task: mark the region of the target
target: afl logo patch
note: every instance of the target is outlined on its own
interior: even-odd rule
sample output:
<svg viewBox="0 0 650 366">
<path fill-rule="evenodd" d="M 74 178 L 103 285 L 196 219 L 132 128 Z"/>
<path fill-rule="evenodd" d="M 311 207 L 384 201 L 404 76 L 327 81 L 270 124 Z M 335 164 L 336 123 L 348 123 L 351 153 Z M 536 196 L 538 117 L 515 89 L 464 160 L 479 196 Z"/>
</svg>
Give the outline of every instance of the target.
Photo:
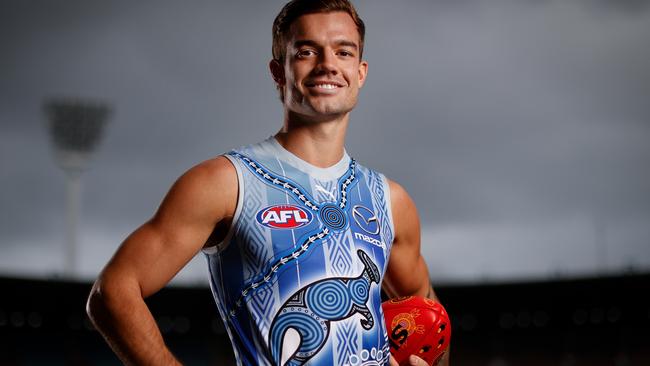
<svg viewBox="0 0 650 366">
<path fill-rule="evenodd" d="M 263 209 L 258 212 L 256 216 L 256 219 L 258 223 L 264 226 L 275 229 L 293 229 L 308 225 L 312 220 L 313 216 L 309 211 L 294 205 L 275 205 Z"/>
</svg>

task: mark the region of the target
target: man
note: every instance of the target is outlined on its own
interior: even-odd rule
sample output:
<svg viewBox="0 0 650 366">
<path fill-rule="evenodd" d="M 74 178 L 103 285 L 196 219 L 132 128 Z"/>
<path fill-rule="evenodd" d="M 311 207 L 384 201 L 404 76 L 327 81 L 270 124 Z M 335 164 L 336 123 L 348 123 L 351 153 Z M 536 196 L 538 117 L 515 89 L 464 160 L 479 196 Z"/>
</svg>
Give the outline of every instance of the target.
<svg viewBox="0 0 650 366">
<path fill-rule="evenodd" d="M 427 267 L 420 254 L 419 221 L 414 203 L 402 187 L 350 158 L 343 147 L 350 114 L 367 74 L 368 63 L 362 59 L 365 26 L 348 0 L 315 1 L 295 0 L 285 6 L 274 22 L 273 58 L 269 67 L 284 106 L 284 122 L 281 131 L 261 143 L 245 146 L 191 168 L 171 187 L 155 215 L 127 238 L 99 276 L 90 294 L 87 307 L 89 316 L 123 362 L 130 364 L 174 365 L 179 363 L 166 347 L 155 322 L 143 299 L 159 290 L 201 250 L 207 257 L 214 297 L 229 334 L 239 364 L 341 365 L 388 364 L 389 352 L 381 309 L 380 284 L 389 296 L 410 295 L 436 297 L 429 283 Z M 412 355 L 411 365 L 426 365 L 422 359 Z"/>
</svg>

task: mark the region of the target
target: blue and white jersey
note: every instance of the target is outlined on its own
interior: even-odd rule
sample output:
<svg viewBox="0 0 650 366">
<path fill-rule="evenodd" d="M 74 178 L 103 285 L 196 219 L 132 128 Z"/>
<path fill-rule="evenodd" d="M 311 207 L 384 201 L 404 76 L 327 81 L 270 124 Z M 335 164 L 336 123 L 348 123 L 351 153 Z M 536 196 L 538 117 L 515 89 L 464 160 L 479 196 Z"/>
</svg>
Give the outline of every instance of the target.
<svg viewBox="0 0 650 366">
<path fill-rule="evenodd" d="M 304 161 L 282 147 L 273 136 L 260 143 L 242 147 L 225 154 L 237 169 L 239 190 L 237 206 L 232 224 L 223 242 L 204 250 L 208 262 L 212 292 L 232 343 L 238 365 L 388 365 L 389 349 L 380 296 L 380 287 L 387 264 L 394 233 L 387 180 L 383 175 L 359 164 L 345 152 L 342 160 L 328 168 L 319 168 Z"/>
</svg>

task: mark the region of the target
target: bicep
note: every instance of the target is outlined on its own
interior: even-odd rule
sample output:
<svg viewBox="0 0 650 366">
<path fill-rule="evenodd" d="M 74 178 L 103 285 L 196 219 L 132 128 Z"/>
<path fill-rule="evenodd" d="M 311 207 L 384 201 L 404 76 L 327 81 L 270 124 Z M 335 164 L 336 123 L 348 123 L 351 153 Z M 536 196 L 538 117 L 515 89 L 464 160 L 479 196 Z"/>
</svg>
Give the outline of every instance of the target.
<svg viewBox="0 0 650 366">
<path fill-rule="evenodd" d="M 200 250 L 218 222 L 234 210 L 237 194 L 237 180 L 233 166 L 222 157 L 199 165 L 191 169 L 178 179 L 171 188 L 153 217 L 127 237 L 105 268 L 100 278 L 126 286 L 138 287 L 143 297 L 151 295 L 166 285 Z"/>
<path fill-rule="evenodd" d="M 427 266 L 420 252 L 420 224 L 417 209 L 414 202 L 405 190 L 397 183 L 389 181 L 391 196 L 391 204 L 395 234 L 384 282 L 384 290 L 392 297 L 396 296 L 417 295 L 425 296 L 428 291 L 429 283 Z"/>
</svg>

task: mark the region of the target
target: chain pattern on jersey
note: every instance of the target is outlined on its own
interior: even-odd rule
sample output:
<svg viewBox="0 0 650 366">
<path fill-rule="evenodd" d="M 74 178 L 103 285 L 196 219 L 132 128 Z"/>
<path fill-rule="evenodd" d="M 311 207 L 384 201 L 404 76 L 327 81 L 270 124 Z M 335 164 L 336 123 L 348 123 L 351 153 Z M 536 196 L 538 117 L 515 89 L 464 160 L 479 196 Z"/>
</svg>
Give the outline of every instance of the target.
<svg viewBox="0 0 650 366">
<path fill-rule="evenodd" d="M 289 262 L 296 259 L 309 249 L 312 243 L 327 236 L 330 231 L 326 226 L 321 232 L 310 237 L 295 251 L 281 258 L 274 263 L 261 280 L 254 282 L 245 288 L 240 295 L 236 303 L 237 308 L 241 307 L 243 299 L 247 296 L 250 291 L 270 281 L 273 274 L 276 273 L 279 268 Z M 235 309 L 230 311 L 230 315 L 234 317 L 235 315 Z"/>
<path fill-rule="evenodd" d="M 272 184 L 280 187 L 287 192 L 292 194 L 313 211 L 318 211 L 319 207 L 313 203 L 307 198 L 311 196 L 299 188 L 284 180 L 280 177 L 269 171 L 253 160 L 244 155 L 237 153 L 231 153 L 235 156 L 245 161 L 251 168 L 251 170 L 261 178 Z"/>
<path fill-rule="evenodd" d="M 274 274 L 282 266 L 296 259 L 306 252 L 315 241 L 325 238 L 331 231 L 326 225 L 320 232 L 309 237 L 298 249 L 287 255 L 282 257 L 274 263 L 271 266 L 261 279 L 250 284 L 242 291 L 238 299 L 235 303 L 237 308 L 240 308 L 244 299 L 251 291 L 269 282 Z M 231 154 L 246 162 L 250 170 L 259 177 L 293 195 L 314 211 L 319 211 L 321 206 L 311 202 L 307 197 L 311 197 L 307 193 L 296 187 L 270 171 L 252 159 L 242 154 L 235 152 L 231 152 Z M 347 178 L 340 184 L 341 197 L 340 208 L 343 209 L 347 206 L 347 190 L 355 179 L 356 161 L 352 158 L 348 170 Z M 235 308 L 229 312 L 231 316 L 235 316 Z"/>
<path fill-rule="evenodd" d="M 345 181 L 341 184 L 340 193 L 341 191 L 341 200 L 340 205 L 339 205 L 341 209 L 344 209 L 347 203 L 347 189 L 354 180 L 355 178 L 355 173 L 356 161 L 352 158 L 350 164 L 348 171 L 349 175 Z"/>
</svg>

